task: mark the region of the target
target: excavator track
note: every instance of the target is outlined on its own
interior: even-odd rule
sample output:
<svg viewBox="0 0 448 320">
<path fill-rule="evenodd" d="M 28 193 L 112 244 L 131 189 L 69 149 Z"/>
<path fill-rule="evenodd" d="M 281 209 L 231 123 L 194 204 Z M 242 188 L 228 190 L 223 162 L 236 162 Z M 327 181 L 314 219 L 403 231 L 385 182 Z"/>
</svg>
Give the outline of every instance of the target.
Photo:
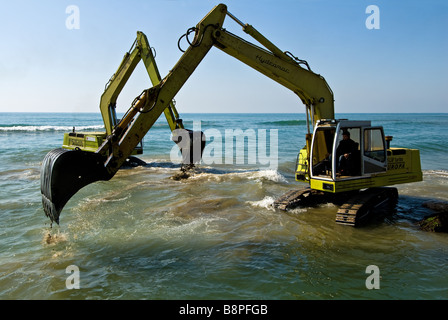
<svg viewBox="0 0 448 320">
<path fill-rule="evenodd" d="M 379 188 L 371 188 L 361 192 L 356 196 L 349 199 L 348 201 L 341 205 L 336 215 L 336 223 L 349 226 L 357 227 L 363 224 L 381 210 L 380 210 L 385 205 L 394 203 L 398 197 L 398 191 L 396 188 L 384 187 Z"/>
<path fill-rule="evenodd" d="M 396 188 L 387 187 L 369 188 L 359 192 L 351 192 L 336 194 L 328 193 L 308 188 L 291 190 L 284 194 L 274 201 L 273 207 L 285 211 L 298 207 L 312 206 L 325 203 L 333 203 L 340 206 L 337 212 L 335 222 L 342 225 L 357 227 L 362 225 L 375 216 L 381 216 L 381 213 L 390 212 L 388 205 L 394 205 L 398 197 L 398 192 Z"/>
<path fill-rule="evenodd" d="M 336 197 L 332 194 L 312 189 L 308 187 L 303 189 L 297 189 L 291 190 L 281 196 L 274 201 L 273 206 L 278 209 L 285 211 L 289 209 L 293 209 L 299 206 L 312 206 L 325 203 L 332 203 L 337 202 Z"/>
<path fill-rule="evenodd" d="M 291 190 L 286 193 L 275 200 L 273 204 L 274 208 L 276 208 L 285 211 L 288 209 L 291 209 L 298 206 L 301 202 L 311 194 L 312 190 L 313 189 L 307 188 L 303 189 L 297 189 Z"/>
</svg>

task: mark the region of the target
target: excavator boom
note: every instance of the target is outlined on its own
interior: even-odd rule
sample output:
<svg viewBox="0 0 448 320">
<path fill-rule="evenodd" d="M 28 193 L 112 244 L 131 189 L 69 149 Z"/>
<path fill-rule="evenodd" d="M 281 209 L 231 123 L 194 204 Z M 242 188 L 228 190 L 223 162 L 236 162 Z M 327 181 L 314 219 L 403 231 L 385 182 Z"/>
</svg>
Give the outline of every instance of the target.
<svg viewBox="0 0 448 320">
<path fill-rule="evenodd" d="M 226 14 L 243 27 L 244 32 L 248 34 L 267 49 L 261 48 L 231 33 L 224 29 L 215 32 L 215 46 L 231 56 L 246 64 L 289 89 L 298 95 L 304 104 L 309 108 L 313 107 L 314 111 L 310 113 L 314 119 L 314 123 L 319 119 L 325 118 L 330 119 L 334 119 L 334 103 L 333 92 L 325 80 L 322 76 L 312 72 L 307 62 L 294 57 L 291 53 L 282 51 L 253 27 L 242 22 L 229 12 Z M 307 68 L 302 68 L 301 65 L 305 65 Z"/>
</svg>

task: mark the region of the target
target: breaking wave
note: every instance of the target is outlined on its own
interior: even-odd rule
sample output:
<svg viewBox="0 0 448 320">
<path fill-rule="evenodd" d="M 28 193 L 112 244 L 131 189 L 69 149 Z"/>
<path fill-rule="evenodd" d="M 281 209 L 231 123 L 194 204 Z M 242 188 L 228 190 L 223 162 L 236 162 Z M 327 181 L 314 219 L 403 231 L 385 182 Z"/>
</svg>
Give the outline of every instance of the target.
<svg viewBox="0 0 448 320">
<path fill-rule="evenodd" d="M 41 126 L 33 125 L 13 125 L 9 126 L 0 126 L 0 132 L 43 132 L 62 131 L 67 132 L 73 130 L 73 126 L 59 126 L 45 125 Z M 77 126 L 76 129 L 78 131 L 87 131 L 100 130 L 104 130 L 104 125 L 91 125 L 87 126 Z"/>
<path fill-rule="evenodd" d="M 202 169 L 202 172 L 198 173 L 194 175 L 190 178 L 191 180 L 200 179 L 204 179 L 221 181 L 229 179 L 245 179 L 257 181 L 266 181 L 279 182 L 288 183 L 287 179 L 280 173 L 276 170 L 272 169 L 269 169 L 253 171 L 249 170 L 237 171 L 228 172 L 210 169 Z"/>
<path fill-rule="evenodd" d="M 443 178 L 448 178 L 448 171 L 446 170 L 424 170 L 423 173 L 432 176 Z"/>
</svg>

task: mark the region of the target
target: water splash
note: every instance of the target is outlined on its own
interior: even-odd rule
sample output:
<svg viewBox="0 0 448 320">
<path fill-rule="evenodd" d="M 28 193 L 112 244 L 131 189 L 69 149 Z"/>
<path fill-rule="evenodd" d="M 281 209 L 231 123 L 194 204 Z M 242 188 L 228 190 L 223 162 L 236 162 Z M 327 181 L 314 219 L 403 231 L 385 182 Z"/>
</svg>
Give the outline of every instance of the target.
<svg viewBox="0 0 448 320">
<path fill-rule="evenodd" d="M 247 201 L 247 203 L 254 207 L 258 207 L 263 208 L 270 210 L 275 211 L 273 204 L 275 200 L 273 197 L 267 196 L 262 199 L 263 200 L 255 201 Z"/>
<path fill-rule="evenodd" d="M 41 242 L 47 245 L 53 245 L 66 242 L 68 241 L 68 237 L 66 233 L 61 233 L 58 229 L 58 232 L 53 234 L 52 235 L 50 231 L 46 231 Z"/>
</svg>

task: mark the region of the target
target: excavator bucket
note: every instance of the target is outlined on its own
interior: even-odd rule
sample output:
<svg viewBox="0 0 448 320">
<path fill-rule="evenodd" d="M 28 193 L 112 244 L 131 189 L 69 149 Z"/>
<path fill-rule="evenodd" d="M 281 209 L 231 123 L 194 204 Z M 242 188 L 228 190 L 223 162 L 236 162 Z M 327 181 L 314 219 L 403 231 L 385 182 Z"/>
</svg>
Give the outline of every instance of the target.
<svg viewBox="0 0 448 320">
<path fill-rule="evenodd" d="M 102 157 L 98 154 L 79 150 L 68 150 L 59 148 L 51 151 L 44 158 L 41 169 L 41 190 L 43 207 L 46 215 L 50 218 L 51 222 L 55 222 L 59 225 L 59 215 L 65 205 L 72 196 L 79 190 L 85 186 L 96 181 L 104 180 L 108 180 L 113 176 L 108 174 L 104 166 Z"/>
<path fill-rule="evenodd" d="M 176 129 L 172 131 L 172 140 L 177 144 L 180 149 L 182 157 L 182 164 L 187 165 L 192 165 L 200 161 L 201 161 L 204 148 L 205 148 L 206 139 L 205 134 L 201 131 L 193 131 L 189 129 Z"/>
</svg>

